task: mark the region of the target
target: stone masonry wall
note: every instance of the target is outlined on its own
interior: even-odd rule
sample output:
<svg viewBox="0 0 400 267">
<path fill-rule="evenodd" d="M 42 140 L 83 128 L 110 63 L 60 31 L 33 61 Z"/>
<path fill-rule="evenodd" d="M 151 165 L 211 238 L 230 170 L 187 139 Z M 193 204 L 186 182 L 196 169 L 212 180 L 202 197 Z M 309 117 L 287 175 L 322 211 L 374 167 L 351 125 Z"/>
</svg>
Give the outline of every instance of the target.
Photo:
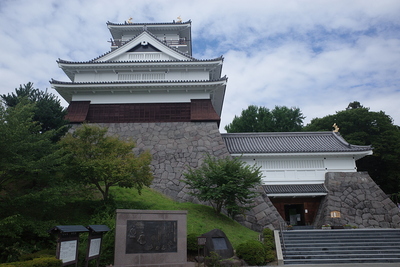
<svg viewBox="0 0 400 267">
<path fill-rule="evenodd" d="M 151 187 L 177 201 L 201 203 L 192 196 L 188 195 L 188 190 L 185 183 L 181 181 L 184 177 L 183 174 L 187 169 L 188 166 L 195 168 L 201 165 L 205 156 L 207 153 L 218 158 L 223 158 L 230 155 L 221 136 L 216 122 L 175 122 L 171 123 L 100 123 L 96 125 L 107 127 L 109 135 L 116 135 L 123 140 L 131 139 L 136 142 L 135 152 L 150 151 L 152 158 L 152 167 L 154 179 Z M 283 220 L 273 205 L 260 188 L 260 196 L 254 199 L 254 208 L 244 215 L 237 217 L 237 220 L 243 225 L 256 231 L 262 231 L 264 227 L 275 228 L 279 228 L 279 222 L 283 222 Z"/>
<path fill-rule="evenodd" d="M 376 184 L 366 172 L 354 172 L 350 173 L 340 172 L 335 173 L 327 173 L 325 179 L 325 185 L 329 192 L 321 204 L 315 224 L 316 228 L 324 224 L 339 225 L 350 224 L 362 228 L 400 228 L 400 214 L 399 209 Z M 338 218 L 330 218 L 330 211 L 340 211 L 342 217 Z"/>
</svg>

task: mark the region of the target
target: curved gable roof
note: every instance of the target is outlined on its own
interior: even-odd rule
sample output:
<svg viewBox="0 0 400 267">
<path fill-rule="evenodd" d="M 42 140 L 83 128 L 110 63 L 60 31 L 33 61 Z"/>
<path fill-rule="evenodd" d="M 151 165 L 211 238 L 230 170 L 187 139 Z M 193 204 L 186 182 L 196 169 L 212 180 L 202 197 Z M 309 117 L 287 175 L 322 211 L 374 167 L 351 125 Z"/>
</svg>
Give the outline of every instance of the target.
<svg viewBox="0 0 400 267">
<path fill-rule="evenodd" d="M 124 44 L 114 50 L 110 51 L 89 61 L 99 61 L 104 60 L 108 61 L 122 53 L 126 52 L 138 44 L 137 40 L 141 37 L 146 36 L 145 39 L 150 40 L 148 41 L 154 42 L 152 46 L 157 46 L 162 52 L 171 53 L 175 53 L 181 57 L 181 60 L 197 60 L 188 54 L 184 53 L 177 49 L 165 43 L 160 40 L 153 34 L 149 30 L 143 29 L 140 33 L 132 38 Z"/>
</svg>

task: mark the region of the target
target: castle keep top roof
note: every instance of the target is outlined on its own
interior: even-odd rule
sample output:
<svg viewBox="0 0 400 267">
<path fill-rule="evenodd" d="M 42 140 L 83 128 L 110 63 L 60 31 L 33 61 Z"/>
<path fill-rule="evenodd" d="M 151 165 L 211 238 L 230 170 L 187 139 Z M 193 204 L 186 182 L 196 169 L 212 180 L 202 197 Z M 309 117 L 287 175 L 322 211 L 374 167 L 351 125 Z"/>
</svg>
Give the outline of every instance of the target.
<svg viewBox="0 0 400 267">
<path fill-rule="evenodd" d="M 130 34 L 137 35 L 144 31 L 150 32 L 153 34 L 178 33 L 180 37 L 185 39 L 189 48 L 189 54 L 192 55 L 191 38 L 191 20 L 184 22 L 178 22 L 154 23 L 132 23 L 134 22 L 117 23 L 107 22 L 107 26 L 111 34 L 114 39 L 120 39 L 126 34 Z"/>
</svg>

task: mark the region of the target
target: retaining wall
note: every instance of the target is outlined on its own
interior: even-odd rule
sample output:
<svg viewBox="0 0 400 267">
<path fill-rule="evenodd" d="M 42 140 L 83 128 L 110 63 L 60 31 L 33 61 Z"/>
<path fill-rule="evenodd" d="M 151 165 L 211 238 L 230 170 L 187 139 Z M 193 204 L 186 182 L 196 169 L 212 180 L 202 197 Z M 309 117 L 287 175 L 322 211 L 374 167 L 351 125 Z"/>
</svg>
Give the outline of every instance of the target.
<svg viewBox="0 0 400 267">
<path fill-rule="evenodd" d="M 324 224 L 337 225 L 339 226 L 347 224 L 353 225 L 359 228 L 400 228 L 400 214 L 399 209 L 383 191 L 379 187 L 366 172 L 354 172 L 350 173 L 344 172 L 326 173 L 325 181 L 325 185 L 329 192 L 320 205 L 319 213 L 315 222 L 315 227 L 320 227 Z M 340 211 L 340 218 L 331 218 L 331 211 Z"/>
<path fill-rule="evenodd" d="M 107 127 L 109 135 L 116 135 L 123 140 L 132 139 L 136 144 L 135 152 L 150 151 L 152 158 L 152 170 L 154 175 L 154 179 L 151 187 L 177 201 L 186 202 L 201 203 L 196 198 L 188 194 L 189 190 L 186 185 L 182 180 L 184 178 L 183 173 L 187 170 L 188 166 L 195 168 L 201 165 L 207 153 L 218 158 L 231 157 L 222 138 L 217 125 L 215 122 L 173 122 L 171 123 L 97 123 L 102 127 Z M 254 201 L 254 207 L 244 215 L 237 216 L 236 220 L 245 226 L 256 231 L 262 231 L 264 227 L 275 228 L 279 228 L 279 223 L 284 221 L 261 188 L 259 188 L 260 194 Z M 74 125 L 73 128 L 75 128 L 80 125 Z"/>
</svg>

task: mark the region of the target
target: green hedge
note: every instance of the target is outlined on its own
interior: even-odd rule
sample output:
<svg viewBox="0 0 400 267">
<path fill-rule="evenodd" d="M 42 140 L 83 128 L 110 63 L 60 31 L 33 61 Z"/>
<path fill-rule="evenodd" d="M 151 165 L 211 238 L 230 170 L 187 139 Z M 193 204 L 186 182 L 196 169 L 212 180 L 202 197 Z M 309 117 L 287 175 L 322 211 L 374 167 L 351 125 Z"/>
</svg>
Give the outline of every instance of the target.
<svg viewBox="0 0 400 267">
<path fill-rule="evenodd" d="M 265 265 L 267 253 L 266 248 L 264 244 L 258 241 L 254 240 L 251 240 L 246 242 L 239 245 L 236 250 L 236 254 L 239 258 L 244 260 L 247 264 L 252 265 Z"/>
<path fill-rule="evenodd" d="M 276 258 L 276 249 L 274 235 L 274 231 L 268 228 L 265 228 L 263 231 L 264 244 L 266 248 L 266 262 L 271 262 L 275 260 Z"/>
<path fill-rule="evenodd" d="M 275 249 L 274 231 L 270 229 L 266 228 L 262 231 L 263 238 L 263 242 L 255 241 L 256 240 L 246 242 L 239 245 L 236 250 L 236 255 L 247 263 L 251 265 L 264 265 L 268 262 L 274 261 L 276 257 Z"/>
<path fill-rule="evenodd" d="M 0 267 L 58 267 L 62 266 L 62 261 L 57 259 L 54 257 L 43 257 L 41 258 L 36 258 L 28 261 L 24 261 L 0 264 Z"/>
</svg>

